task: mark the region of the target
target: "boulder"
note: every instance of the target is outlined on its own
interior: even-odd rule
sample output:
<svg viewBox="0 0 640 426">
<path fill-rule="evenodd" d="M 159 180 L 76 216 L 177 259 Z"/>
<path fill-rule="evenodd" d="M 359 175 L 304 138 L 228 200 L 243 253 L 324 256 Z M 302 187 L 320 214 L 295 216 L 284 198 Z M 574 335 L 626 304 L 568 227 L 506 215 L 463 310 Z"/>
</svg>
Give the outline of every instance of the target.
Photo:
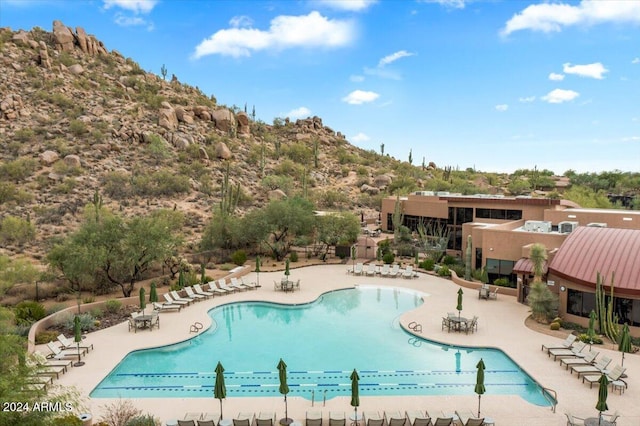
<svg viewBox="0 0 640 426">
<path fill-rule="evenodd" d="M 83 73 L 84 71 L 83 67 L 79 64 L 74 64 L 70 66 L 67 69 L 69 72 L 75 75 L 79 75 Z"/>
<path fill-rule="evenodd" d="M 47 69 L 51 69 L 51 63 L 50 58 L 48 54 L 48 50 L 46 44 L 42 41 L 40 41 L 39 46 L 39 65 Z"/>
<path fill-rule="evenodd" d="M 163 102 L 163 107 L 159 110 L 159 114 L 158 125 L 168 130 L 176 130 L 178 127 L 178 120 L 174 109 L 167 103 Z M 167 104 L 168 108 L 164 105 Z"/>
<path fill-rule="evenodd" d="M 241 135 L 249 135 L 250 133 L 250 127 L 249 125 L 250 121 L 248 116 L 245 112 L 241 112 L 236 115 L 236 117 L 238 124 L 238 134 Z"/>
<path fill-rule="evenodd" d="M 79 46 L 83 53 L 88 54 L 90 54 L 89 47 L 89 42 L 88 37 L 85 31 L 82 27 L 76 27 L 76 32 L 75 36 Z"/>
<path fill-rule="evenodd" d="M 53 21 L 53 36 L 55 48 L 60 51 L 64 51 L 68 52 L 73 51 L 75 38 L 71 30 L 58 20 Z"/>
<path fill-rule="evenodd" d="M 23 30 L 21 30 L 14 34 L 12 38 L 12 42 L 18 45 L 30 46 L 29 45 L 30 38 L 29 33 L 28 33 Z"/>
<path fill-rule="evenodd" d="M 360 188 L 360 190 L 362 193 L 366 193 L 370 195 L 375 195 L 379 194 L 380 190 L 379 188 L 372 186 L 371 186 L 367 184 L 363 184 Z"/>
<path fill-rule="evenodd" d="M 203 147 L 199 147 L 199 156 L 201 160 L 209 160 L 209 157 L 207 152 L 205 148 Z"/>
<path fill-rule="evenodd" d="M 59 159 L 59 155 L 55 152 L 50 150 L 46 150 L 48 151 L 45 151 L 39 155 L 40 162 L 44 165 L 48 166 L 53 164 L 54 163 Z"/>
<path fill-rule="evenodd" d="M 78 155 L 71 154 L 66 156 L 65 156 L 63 160 L 66 165 L 70 167 L 78 168 L 82 166 L 81 165 L 80 159 Z"/>
<path fill-rule="evenodd" d="M 213 111 L 212 115 L 212 119 L 215 123 L 215 128 L 224 132 L 228 132 L 235 126 L 235 122 L 233 114 L 230 110 L 224 108 Z"/>
<path fill-rule="evenodd" d="M 386 175 L 379 175 L 375 177 L 374 178 L 374 185 L 378 188 L 382 188 L 386 187 L 391 184 L 392 180 L 390 176 Z"/>
<path fill-rule="evenodd" d="M 220 159 L 228 159 L 232 157 L 232 154 L 230 150 L 224 142 L 219 142 L 216 146 L 215 153 L 216 157 Z"/>
<path fill-rule="evenodd" d="M 288 197 L 287 196 L 281 189 L 276 189 L 268 192 L 268 198 L 270 201 L 273 200 L 280 200 Z"/>
</svg>

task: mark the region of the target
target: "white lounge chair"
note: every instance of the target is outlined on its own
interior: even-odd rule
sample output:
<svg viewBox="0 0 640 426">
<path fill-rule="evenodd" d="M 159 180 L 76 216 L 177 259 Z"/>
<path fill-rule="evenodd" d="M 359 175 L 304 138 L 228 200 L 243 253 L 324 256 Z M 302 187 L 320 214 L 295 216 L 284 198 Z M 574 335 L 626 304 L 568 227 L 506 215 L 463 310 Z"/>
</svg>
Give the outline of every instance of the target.
<svg viewBox="0 0 640 426">
<path fill-rule="evenodd" d="M 216 294 L 214 292 L 208 291 L 203 290 L 200 284 L 194 284 L 193 287 L 195 293 L 210 297 L 212 297 Z"/>
<path fill-rule="evenodd" d="M 541 350 L 547 350 L 547 354 L 550 349 L 566 349 L 570 348 L 573 344 L 577 337 L 576 335 L 571 334 L 567 336 L 567 337 L 564 341 L 559 344 L 555 344 L 557 343 L 546 345 L 548 344 L 543 344 Z"/>
<path fill-rule="evenodd" d="M 178 304 L 176 304 L 165 302 L 161 303 L 155 302 L 152 303 L 154 310 L 161 312 L 161 311 L 170 310 L 178 310 L 178 312 L 181 310 L 182 306 Z"/>
<path fill-rule="evenodd" d="M 238 279 L 234 277 L 232 277 L 231 279 L 230 277 L 230 282 L 229 287 L 237 289 L 239 291 L 245 291 L 249 289 L 250 288 L 246 286 L 238 281 Z"/>
<path fill-rule="evenodd" d="M 233 425 L 236 426 L 250 426 L 253 422 L 254 414 L 252 413 L 244 412 L 240 412 L 233 420 Z"/>
<path fill-rule="evenodd" d="M 456 410 L 456 414 L 460 421 L 463 426 L 483 426 L 484 422 L 484 418 L 479 418 L 475 416 L 469 411 L 465 411 L 461 413 Z"/>
<path fill-rule="evenodd" d="M 275 424 L 275 416 L 276 418 L 275 412 L 259 412 L 258 416 L 256 418 L 256 426 L 274 426 Z"/>
<path fill-rule="evenodd" d="M 256 289 L 260 287 L 262 287 L 256 283 L 250 282 L 251 283 L 245 282 L 243 277 L 240 277 L 241 283 L 246 286 L 250 288 L 251 289 Z"/>
<path fill-rule="evenodd" d="M 53 342 L 48 342 L 47 346 L 52 353 L 50 354 L 49 358 L 59 359 L 71 357 L 79 358 L 77 350 L 69 349 L 65 349 L 63 350 L 56 346 Z M 84 355 L 81 351 L 80 356 Z"/>
<path fill-rule="evenodd" d="M 227 291 L 228 293 L 232 293 L 238 291 L 238 289 L 233 288 L 226 285 L 226 282 L 224 278 L 220 278 L 216 283 L 217 287 Z"/>
<path fill-rule="evenodd" d="M 390 275 L 390 268 L 389 264 L 384 264 L 380 272 L 381 277 L 389 277 Z"/>
<path fill-rule="evenodd" d="M 407 279 L 416 278 L 418 277 L 417 273 L 413 271 L 413 266 L 409 265 L 408 265 L 402 273 L 402 277 Z"/>
<path fill-rule="evenodd" d="M 196 300 L 200 300 L 207 299 L 209 296 L 204 295 L 195 293 L 192 287 L 185 287 L 184 289 L 186 292 L 188 297 Z"/>
<path fill-rule="evenodd" d="M 170 291 L 169 295 L 170 294 L 174 301 L 178 302 L 179 301 L 190 303 L 194 301 L 194 299 L 192 298 L 185 298 L 179 295 L 176 290 L 172 290 L 174 291 Z"/>
<path fill-rule="evenodd" d="M 590 351 L 583 357 L 576 357 L 570 358 L 572 357 L 560 358 L 560 366 L 565 365 L 565 369 L 568 370 L 569 366 L 580 365 L 589 365 L 593 364 L 598 354 L 599 353 L 594 351 Z"/>
<path fill-rule="evenodd" d="M 431 420 L 429 415 L 426 411 L 418 410 L 412 410 L 410 411 L 406 411 L 406 415 L 408 419 L 411 426 L 432 426 Z"/>
<path fill-rule="evenodd" d="M 608 366 L 612 360 L 609 356 L 602 356 L 599 361 L 592 365 L 579 365 L 570 367 L 570 373 L 573 374 L 574 370 L 578 374 L 578 378 L 584 374 L 602 373 Z"/>
<path fill-rule="evenodd" d="M 176 305 L 175 304 L 184 306 L 188 306 L 190 303 L 190 301 L 186 300 L 177 300 L 173 299 L 169 293 L 166 293 L 162 295 L 165 299 L 167 303 Z"/>
<path fill-rule="evenodd" d="M 434 426 L 449 426 L 453 425 L 453 417 L 438 417 L 434 423 L 433 422 Z"/>
<path fill-rule="evenodd" d="M 329 426 L 345 426 L 346 422 L 346 420 L 345 413 L 343 412 L 334 411 L 330 411 L 329 420 Z"/>
<path fill-rule="evenodd" d="M 385 411 L 385 417 L 387 425 L 388 426 L 404 426 L 404 424 L 406 420 L 405 416 L 400 413 L 400 411 L 395 410 L 393 411 Z"/>
<path fill-rule="evenodd" d="M 394 264 L 391 268 L 389 275 L 394 278 L 398 277 L 400 274 L 400 268 L 398 264 Z"/>
<path fill-rule="evenodd" d="M 209 286 L 208 292 L 209 291 L 216 294 L 223 295 L 224 295 L 230 292 L 223 289 L 220 289 L 217 285 L 215 281 L 211 281 L 206 284 Z"/>
<path fill-rule="evenodd" d="M 355 267 L 353 271 L 354 275 L 362 275 L 364 271 L 363 270 L 363 263 L 356 263 Z"/>
<path fill-rule="evenodd" d="M 627 369 L 619 365 L 617 365 L 609 372 L 605 374 L 609 382 L 610 383 L 621 379 L 626 370 Z M 589 382 L 591 388 L 594 383 L 598 383 L 603 373 L 597 374 L 588 373 L 583 375 L 583 383 Z"/>
<path fill-rule="evenodd" d="M 375 276 L 376 272 L 376 265 L 373 263 L 369 263 L 365 272 L 367 276 Z"/>
<path fill-rule="evenodd" d="M 320 411 L 307 411 L 306 413 L 305 426 L 321 426 L 322 424 L 322 412 Z"/>
<path fill-rule="evenodd" d="M 65 372 L 73 365 L 73 361 L 65 359 L 48 359 L 45 355 L 40 352 L 36 350 L 32 355 L 36 360 L 37 363 L 42 365 L 53 366 L 64 367 Z"/>
<path fill-rule="evenodd" d="M 380 414 L 378 411 L 366 411 L 363 413 L 363 417 L 365 426 L 383 426 L 384 420 L 384 419 Z"/>
<path fill-rule="evenodd" d="M 47 365 L 46 360 L 43 362 L 39 357 L 32 354 L 32 355 L 26 358 L 26 365 L 32 368 L 36 375 L 49 376 L 59 378 L 60 374 L 65 373 L 66 371 L 66 367 L 60 365 L 56 366 L 52 365 Z"/>
<path fill-rule="evenodd" d="M 548 351 L 548 355 L 553 357 L 554 361 L 559 358 L 566 357 L 570 357 L 577 356 L 577 354 L 581 353 L 586 346 L 584 342 L 579 341 L 573 345 L 570 349 L 551 349 Z"/>
<path fill-rule="evenodd" d="M 63 334 L 59 334 L 57 337 L 58 342 L 61 344 L 60 349 L 77 349 L 77 345 L 74 339 L 68 338 Z M 86 354 L 91 349 L 93 349 L 93 344 L 89 343 L 91 344 L 85 345 L 82 344 L 78 347 Z"/>
</svg>

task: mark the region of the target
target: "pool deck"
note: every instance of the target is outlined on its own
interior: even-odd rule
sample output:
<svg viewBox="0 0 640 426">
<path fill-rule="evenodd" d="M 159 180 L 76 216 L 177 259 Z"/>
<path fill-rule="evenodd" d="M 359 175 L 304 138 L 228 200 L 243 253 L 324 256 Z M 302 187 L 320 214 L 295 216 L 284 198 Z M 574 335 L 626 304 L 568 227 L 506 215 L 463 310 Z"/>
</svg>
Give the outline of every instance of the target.
<svg viewBox="0 0 640 426">
<path fill-rule="evenodd" d="M 414 321 L 422 325 L 420 336 L 434 341 L 456 345 L 494 347 L 501 349 L 543 386 L 557 391 L 558 403 L 555 414 L 550 408 L 533 405 L 519 397 L 486 394 L 482 396 L 481 414 L 495 419 L 495 425 L 545 426 L 566 425 L 565 411 L 584 418 L 596 416 L 597 385 L 591 389 L 541 351 L 541 344 L 560 343 L 561 339 L 535 332 L 524 325 L 529 308 L 516 302 L 515 298 L 499 294 L 497 300 L 478 299 L 477 291 L 465 288 L 462 315 L 466 317 L 479 316 L 478 331 L 468 334 L 443 331 L 441 325 L 442 316 L 455 311 L 458 286 L 451 281 L 424 274 L 415 279 L 356 276 L 347 273 L 348 265 L 322 265 L 291 270 L 290 280 L 301 280 L 300 291 L 285 293 L 274 290 L 274 280 L 280 281 L 283 272 L 260 273 L 261 288 L 213 298 L 193 304 L 177 312 L 160 313 L 160 330 L 129 332 L 127 322 L 88 335 L 85 342 L 94 344 L 94 349 L 84 358 L 85 366 L 72 368 L 55 382 L 62 386 L 75 386 L 86 398 L 86 405 L 82 411 L 91 413 L 96 424 L 105 410 L 105 406 L 118 401 L 113 399 L 92 399 L 87 396 L 99 382 L 132 350 L 164 345 L 191 339 L 190 325 L 197 321 L 208 327 L 212 323 L 206 312 L 216 306 L 239 301 L 269 301 L 294 304 L 312 301 L 327 291 L 361 285 L 397 286 L 418 290 L 427 294 L 424 304 L 400 317 L 403 327 Z M 478 397 L 474 392 L 466 396 L 405 396 L 401 397 L 361 396 L 358 412 L 394 410 L 427 410 L 432 417 L 456 411 L 477 411 Z M 609 414 L 619 410 L 618 426 L 636 426 L 640 424 L 640 388 L 637 374 L 640 369 L 640 355 L 627 353 L 624 364 L 627 369 L 629 388 L 621 395 L 610 390 L 608 400 Z M 220 402 L 212 397 L 206 398 L 150 398 L 132 399 L 133 404 L 144 412 L 153 414 L 164 421 L 181 418 L 188 412 L 203 412 L 220 413 Z M 232 418 L 240 412 L 274 411 L 278 419 L 285 416 L 283 398 L 264 397 L 258 398 L 236 397 L 223 400 L 224 418 Z M 311 401 L 298 397 L 288 397 L 288 416 L 304 424 L 306 411 L 314 410 L 323 412 L 324 425 L 328 424 L 329 410 L 353 414 L 348 397 L 337 397 L 327 401 L 325 406 L 318 400 L 313 407 Z M 213 371 L 216 363 L 235 356 L 221 348 L 220 353 L 211 353 L 211 366 L 198 366 Z M 612 365 L 621 362 L 621 353 L 594 346 L 601 356 L 605 354 L 613 358 Z M 292 336 L 292 344 L 304 345 L 306 336 Z M 257 278 L 254 272 L 243 278 L 253 283 Z M 166 287 L 158 289 L 159 293 L 166 291 Z M 286 350 L 281 355 L 286 359 Z M 46 347 L 40 351 L 47 353 Z"/>
</svg>

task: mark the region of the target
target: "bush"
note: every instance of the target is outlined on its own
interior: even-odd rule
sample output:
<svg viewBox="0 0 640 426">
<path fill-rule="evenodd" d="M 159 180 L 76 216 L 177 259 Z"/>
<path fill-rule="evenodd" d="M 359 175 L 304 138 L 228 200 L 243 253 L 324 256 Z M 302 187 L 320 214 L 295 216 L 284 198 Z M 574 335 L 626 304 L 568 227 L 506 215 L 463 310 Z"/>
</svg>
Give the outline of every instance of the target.
<svg viewBox="0 0 640 426">
<path fill-rule="evenodd" d="M 125 426 L 154 426 L 161 425 L 161 421 L 150 414 L 138 416 L 131 419 L 125 423 Z"/>
<path fill-rule="evenodd" d="M 553 330 L 559 330 L 560 328 L 560 323 L 556 322 L 552 322 L 550 325 L 550 329 Z"/>
<path fill-rule="evenodd" d="M 289 257 L 291 262 L 297 262 L 298 260 L 298 253 L 294 251 L 292 252 L 291 252 Z"/>
<path fill-rule="evenodd" d="M 463 265 L 457 264 L 449 266 L 449 269 L 455 272 L 458 277 L 464 277 L 465 273 L 465 266 Z"/>
<path fill-rule="evenodd" d="M 46 316 L 46 310 L 44 306 L 40 303 L 33 301 L 24 301 L 17 304 L 15 308 L 15 316 L 17 324 L 31 324 L 38 321 Z"/>
<path fill-rule="evenodd" d="M 456 257 L 448 255 L 445 255 L 443 260 L 442 261 L 443 264 L 449 266 L 454 265 L 458 263 L 458 259 Z"/>
<path fill-rule="evenodd" d="M 119 312 L 122 308 L 122 303 L 119 301 L 114 299 L 110 299 L 105 302 L 105 307 L 107 311 L 108 312 L 112 314 Z"/>
<path fill-rule="evenodd" d="M 45 344 L 54 341 L 56 341 L 58 333 L 57 331 L 43 331 L 38 333 L 37 333 L 35 337 L 35 344 L 39 345 L 41 344 Z"/>
<path fill-rule="evenodd" d="M 443 277 L 450 277 L 451 275 L 451 273 L 449 267 L 446 265 L 442 265 L 437 271 L 438 276 Z"/>
<path fill-rule="evenodd" d="M 393 263 L 395 259 L 395 255 L 391 252 L 389 251 L 383 255 L 383 262 L 386 264 L 391 264 Z"/>
<path fill-rule="evenodd" d="M 493 285 L 504 287 L 510 287 L 512 286 L 508 279 L 509 278 L 499 278 L 495 280 L 494 281 Z"/>
<path fill-rule="evenodd" d="M 49 424 L 52 426 L 82 426 L 83 422 L 80 418 L 74 415 L 70 414 L 62 417 L 58 417 L 52 420 Z"/>
<path fill-rule="evenodd" d="M 95 327 L 96 323 L 96 319 L 89 313 L 83 313 L 79 315 L 80 321 L 80 326 L 82 331 L 85 332 L 92 331 Z M 74 321 L 75 315 L 69 315 L 66 320 L 64 325 L 66 329 L 70 331 L 74 330 Z"/>
<path fill-rule="evenodd" d="M 578 336 L 578 340 L 579 340 L 587 344 L 601 344 L 603 343 L 603 339 L 599 336 L 595 335 L 591 337 L 587 334 L 583 333 Z"/>
<path fill-rule="evenodd" d="M 234 252 L 231 256 L 231 258 L 232 262 L 239 266 L 243 266 L 247 259 L 247 255 L 245 251 L 241 249 L 239 249 Z"/>
<path fill-rule="evenodd" d="M 425 259 L 419 263 L 419 267 L 423 269 L 428 271 L 432 271 L 434 268 L 435 263 L 433 259 Z"/>
<path fill-rule="evenodd" d="M 10 216 L 6 216 L 0 223 L 0 241 L 7 243 L 13 242 L 21 245 L 35 238 L 35 226 L 29 221 L 18 217 Z"/>
</svg>

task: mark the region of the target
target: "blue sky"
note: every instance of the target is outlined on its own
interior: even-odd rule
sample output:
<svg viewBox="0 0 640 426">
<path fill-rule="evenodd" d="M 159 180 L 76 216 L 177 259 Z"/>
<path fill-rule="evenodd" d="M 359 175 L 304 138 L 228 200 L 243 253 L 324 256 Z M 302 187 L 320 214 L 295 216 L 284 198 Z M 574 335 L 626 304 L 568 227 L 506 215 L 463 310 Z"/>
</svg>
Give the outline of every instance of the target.
<svg viewBox="0 0 640 426">
<path fill-rule="evenodd" d="M 256 109 L 257 118 L 271 124 L 275 117 L 303 118 L 316 115 L 358 147 L 379 151 L 384 142 L 385 152 L 405 161 L 411 149 L 414 163 L 434 161 L 438 166 L 471 167 L 485 171 L 512 171 L 519 168 L 545 168 L 561 173 L 569 169 L 584 172 L 608 170 L 640 171 L 640 1 L 454 0 L 298 0 L 276 1 L 246 0 L 0 0 L 0 26 L 23 30 L 38 26 L 50 32 L 55 18 L 74 28 L 79 26 L 125 56 L 135 59 L 143 69 L 159 74 L 163 63 L 170 74 L 218 99 L 218 103 Z"/>
</svg>

